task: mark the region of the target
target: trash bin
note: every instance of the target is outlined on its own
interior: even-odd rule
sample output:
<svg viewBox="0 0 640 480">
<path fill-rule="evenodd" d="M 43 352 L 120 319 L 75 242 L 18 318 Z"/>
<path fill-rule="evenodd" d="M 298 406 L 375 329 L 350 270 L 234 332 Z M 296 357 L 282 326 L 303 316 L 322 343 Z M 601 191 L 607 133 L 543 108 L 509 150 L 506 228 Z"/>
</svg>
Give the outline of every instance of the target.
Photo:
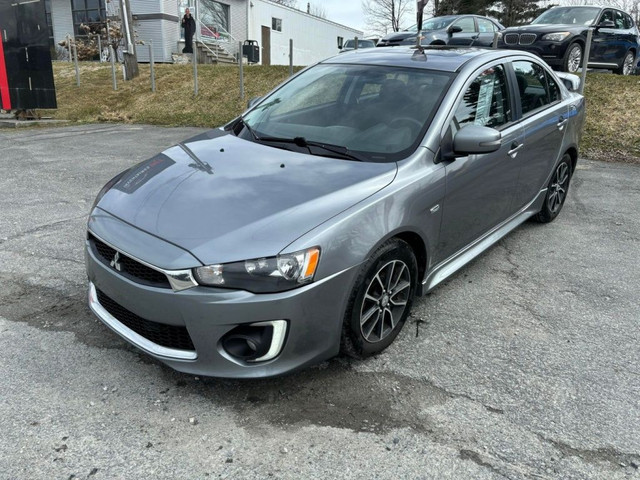
<svg viewBox="0 0 640 480">
<path fill-rule="evenodd" d="M 247 57 L 248 63 L 259 63 L 260 59 L 259 48 L 257 40 L 245 40 L 242 47 L 242 55 Z"/>
</svg>

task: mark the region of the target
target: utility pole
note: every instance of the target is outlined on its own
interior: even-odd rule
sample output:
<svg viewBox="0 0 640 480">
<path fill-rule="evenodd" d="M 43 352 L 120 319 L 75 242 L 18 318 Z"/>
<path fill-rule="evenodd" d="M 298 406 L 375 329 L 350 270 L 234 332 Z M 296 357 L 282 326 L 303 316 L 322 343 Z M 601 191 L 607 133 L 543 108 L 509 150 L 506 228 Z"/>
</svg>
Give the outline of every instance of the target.
<svg viewBox="0 0 640 480">
<path fill-rule="evenodd" d="M 139 72 L 136 51 L 134 34 L 132 26 L 133 22 L 129 0 L 120 0 L 120 13 L 122 25 L 126 48 L 123 52 L 125 73 L 126 80 L 130 80 L 138 76 Z"/>
</svg>

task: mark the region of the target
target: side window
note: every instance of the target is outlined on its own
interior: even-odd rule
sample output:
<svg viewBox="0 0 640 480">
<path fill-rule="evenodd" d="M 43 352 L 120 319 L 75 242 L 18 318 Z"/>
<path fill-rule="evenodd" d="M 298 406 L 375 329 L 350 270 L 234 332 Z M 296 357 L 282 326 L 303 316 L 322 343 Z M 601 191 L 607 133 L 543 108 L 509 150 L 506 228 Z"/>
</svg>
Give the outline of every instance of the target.
<svg viewBox="0 0 640 480">
<path fill-rule="evenodd" d="M 548 72 L 546 72 L 546 77 L 549 93 L 549 99 L 550 103 L 561 100 L 560 90 L 556 82 Z"/>
<path fill-rule="evenodd" d="M 552 94 L 547 84 L 547 76 L 544 68 L 535 63 L 527 61 L 520 61 L 512 63 L 516 75 L 522 111 L 523 115 L 551 103 Z M 554 81 L 555 95 L 559 100 L 558 88 Z"/>
<path fill-rule="evenodd" d="M 611 10 L 605 10 L 602 15 L 599 21 L 599 23 L 601 23 L 605 21 L 614 21 L 613 11 Z"/>
<path fill-rule="evenodd" d="M 453 122 L 453 133 L 466 125 L 471 124 L 496 128 L 505 124 L 512 120 L 506 77 L 503 66 L 497 65 L 484 71 L 473 81 L 464 94 L 463 98 L 454 115 Z"/>
<path fill-rule="evenodd" d="M 475 32 L 475 28 L 474 19 L 471 17 L 465 17 L 461 19 L 454 23 L 454 26 L 458 26 L 462 28 L 462 33 L 468 33 Z"/>
<path fill-rule="evenodd" d="M 614 18 L 615 28 L 620 30 L 625 29 L 624 23 L 625 24 L 623 12 L 618 11 L 614 11 Z"/>
<path fill-rule="evenodd" d="M 478 25 L 478 29 L 480 33 L 492 32 L 496 31 L 493 23 L 489 20 L 481 18 L 477 18 Z"/>
</svg>

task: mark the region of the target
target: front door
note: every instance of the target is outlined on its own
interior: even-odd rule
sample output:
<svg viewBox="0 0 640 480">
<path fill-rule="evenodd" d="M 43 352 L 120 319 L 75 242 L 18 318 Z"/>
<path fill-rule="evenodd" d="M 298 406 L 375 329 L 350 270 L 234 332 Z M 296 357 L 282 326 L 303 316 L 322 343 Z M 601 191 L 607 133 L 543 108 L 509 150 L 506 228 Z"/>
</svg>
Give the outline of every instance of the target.
<svg viewBox="0 0 640 480">
<path fill-rule="evenodd" d="M 471 45 L 477 38 L 477 33 L 473 17 L 463 17 L 453 23 L 451 27 L 460 27 L 462 30 L 458 32 L 450 33 L 448 44 L 451 45 Z"/>
<path fill-rule="evenodd" d="M 262 65 L 271 65 L 270 53 L 271 53 L 270 43 L 271 35 L 271 27 L 262 25 L 261 29 L 262 37 Z"/>
<path fill-rule="evenodd" d="M 484 67 L 461 96 L 457 107 L 442 142 L 443 151 L 451 150 L 456 132 L 468 125 L 479 125 L 497 129 L 501 132 L 502 144 L 496 152 L 454 158 L 446 167 L 446 191 L 443 207 L 441 230 L 438 245 L 438 262 L 446 259 L 508 218 L 512 213 L 512 206 L 519 169 L 517 160 L 518 147 L 522 142 L 522 126 L 513 122 L 512 102 L 510 97 L 505 67 L 501 65 L 494 65 L 489 68 Z"/>
</svg>

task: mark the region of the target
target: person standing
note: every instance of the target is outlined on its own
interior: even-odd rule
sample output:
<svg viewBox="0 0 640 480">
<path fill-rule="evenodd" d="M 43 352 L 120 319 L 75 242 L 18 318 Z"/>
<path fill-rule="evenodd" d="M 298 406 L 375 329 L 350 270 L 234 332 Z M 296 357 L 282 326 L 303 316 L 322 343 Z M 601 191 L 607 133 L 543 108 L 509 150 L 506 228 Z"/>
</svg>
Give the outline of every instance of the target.
<svg viewBox="0 0 640 480">
<path fill-rule="evenodd" d="M 184 30 L 185 46 L 182 51 L 184 53 L 193 53 L 192 40 L 195 32 L 196 26 L 195 19 L 191 16 L 190 9 L 186 8 L 185 14 L 181 21 L 181 26 Z"/>
</svg>

